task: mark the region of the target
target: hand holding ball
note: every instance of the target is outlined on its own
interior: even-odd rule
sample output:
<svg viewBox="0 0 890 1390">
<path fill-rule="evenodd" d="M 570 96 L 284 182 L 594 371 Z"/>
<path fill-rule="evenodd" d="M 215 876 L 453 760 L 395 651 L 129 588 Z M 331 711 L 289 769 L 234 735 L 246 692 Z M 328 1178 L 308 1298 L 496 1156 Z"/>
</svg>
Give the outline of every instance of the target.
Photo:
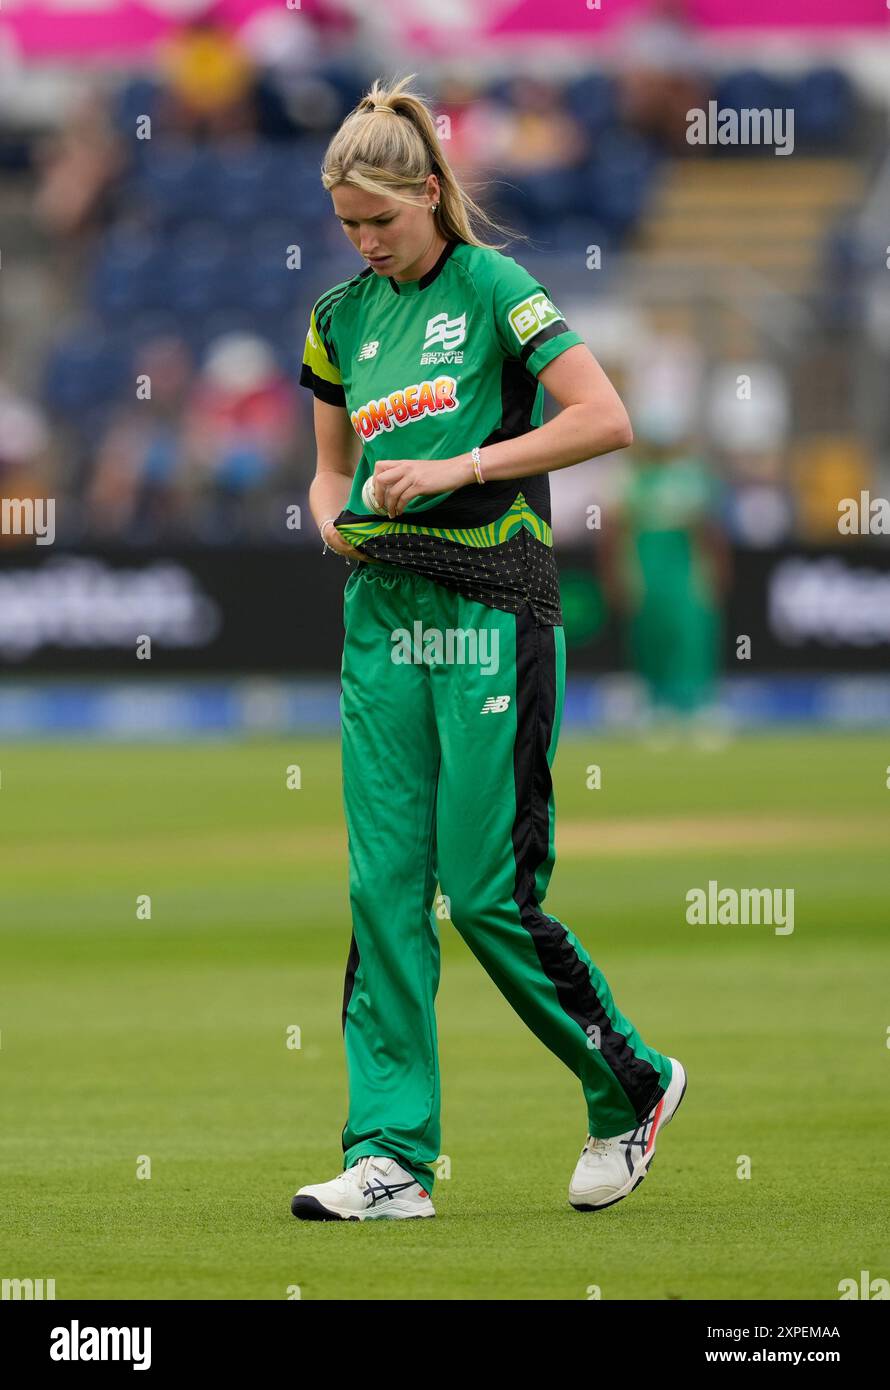
<svg viewBox="0 0 890 1390">
<path fill-rule="evenodd" d="M 387 508 L 377 503 L 374 491 L 374 476 L 371 474 L 365 482 L 362 489 L 362 500 L 367 509 L 379 515 L 388 515 Z"/>
</svg>

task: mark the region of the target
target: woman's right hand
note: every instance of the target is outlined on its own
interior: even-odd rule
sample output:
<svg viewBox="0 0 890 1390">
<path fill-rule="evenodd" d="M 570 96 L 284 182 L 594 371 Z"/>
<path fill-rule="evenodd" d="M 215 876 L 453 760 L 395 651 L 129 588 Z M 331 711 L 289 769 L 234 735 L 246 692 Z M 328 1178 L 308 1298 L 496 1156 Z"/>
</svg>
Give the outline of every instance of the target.
<svg viewBox="0 0 890 1390">
<path fill-rule="evenodd" d="M 339 533 L 335 525 L 332 523 L 324 527 L 322 539 L 327 543 L 329 548 L 349 559 L 369 563 L 379 563 L 380 561 L 373 557 L 364 553 L 343 538 Z"/>
</svg>

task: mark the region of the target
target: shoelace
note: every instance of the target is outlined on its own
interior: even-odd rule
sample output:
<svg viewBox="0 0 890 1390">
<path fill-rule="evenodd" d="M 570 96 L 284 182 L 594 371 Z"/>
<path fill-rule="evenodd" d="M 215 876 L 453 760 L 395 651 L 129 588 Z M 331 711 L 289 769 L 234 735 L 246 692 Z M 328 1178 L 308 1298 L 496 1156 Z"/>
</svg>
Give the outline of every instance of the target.
<svg viewBox="0 0 890 1390">
<path fill-rule="evenodd" d="M 609 1145 L 612 1141 L 595 1137 L 588 1135 L 587 1141 L 585 1147 L 585 1151 L 590 1154 L 601 1153 L 605 1153 L 610 1151 Z"/>
<path fill-rule="evenodd" d="M 363 1188 L 365 1184 L 367 1167 L 370 1162 L 373 1155 L 366 1155 L 359 1159 L 357 1163 L 350 1168 L 343 1171 L 343 1176 L 354 1182 Z"/>
</svg>

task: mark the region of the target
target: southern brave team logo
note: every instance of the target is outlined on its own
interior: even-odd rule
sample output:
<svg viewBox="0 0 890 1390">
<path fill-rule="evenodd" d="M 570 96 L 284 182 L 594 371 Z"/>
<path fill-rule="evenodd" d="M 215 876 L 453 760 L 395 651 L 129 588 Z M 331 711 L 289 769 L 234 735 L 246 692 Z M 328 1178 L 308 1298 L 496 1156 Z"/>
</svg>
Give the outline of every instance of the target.
<svg viewBox="0 0 890 1390">
<path fill-rule="evenodd" d="M 455 351 L 466 339 L 466 312 L 452 319 L 444 311 L 429 318 L 426 326 L 424 343 L 420 361 L 421 365 L 437 365 L 445 363 L 463 363 L 463 353 Z"/>
</svg>

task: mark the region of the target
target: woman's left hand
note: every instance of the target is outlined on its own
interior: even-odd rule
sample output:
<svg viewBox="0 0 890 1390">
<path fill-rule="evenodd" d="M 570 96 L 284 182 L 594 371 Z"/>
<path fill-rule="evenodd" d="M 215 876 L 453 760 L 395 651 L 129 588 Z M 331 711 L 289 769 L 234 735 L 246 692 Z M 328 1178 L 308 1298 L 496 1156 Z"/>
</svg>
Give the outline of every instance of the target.
<svg viewBox="0 0 890 1390">
<path fill-rule="evenodd" d="M 374 469 L 375 489 L 378 497 L 386 507 L 389 517 L 393 518 L 403 513 L 406 505 L 414 497 L 448 492 L 475 480 L 470 453 L 456 458 L 433 460 L 382 460 L 377 462 Z"/>
</svg>

